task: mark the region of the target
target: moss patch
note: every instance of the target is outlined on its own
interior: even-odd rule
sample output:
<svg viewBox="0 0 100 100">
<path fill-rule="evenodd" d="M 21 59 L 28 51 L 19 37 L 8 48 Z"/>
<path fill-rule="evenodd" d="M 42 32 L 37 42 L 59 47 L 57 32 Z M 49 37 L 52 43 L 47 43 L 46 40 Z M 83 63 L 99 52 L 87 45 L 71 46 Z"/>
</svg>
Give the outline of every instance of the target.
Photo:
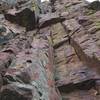
<svg viewBox="0 0 100 100">
<path fill-rule="evenodd" d="M 100 29 L 100 21 L 96 22 L 95 21 L 95 25 L 97 29 Z"/>
</svg>

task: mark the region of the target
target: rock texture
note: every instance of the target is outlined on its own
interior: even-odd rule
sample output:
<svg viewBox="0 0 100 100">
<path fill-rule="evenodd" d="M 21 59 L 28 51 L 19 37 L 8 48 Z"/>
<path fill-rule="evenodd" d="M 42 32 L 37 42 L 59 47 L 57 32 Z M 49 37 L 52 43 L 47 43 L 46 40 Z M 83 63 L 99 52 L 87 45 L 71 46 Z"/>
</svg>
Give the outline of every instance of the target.
<svg viewBox="0 0 100 100">
<path fill-rule="evenodd" d="M 97 1 L 89 4 L 83 0 L 50 0 L 50 2 L 45 2 L 41 3 L 39 0 L 35 1 L 27 0 L 19 0 L 15 1 L 11 0 L 11 2 L 6 1 L 6 4 L 3 0 L 0 2 L 1 6 L 0 13 L 0 100 L 100 100 L 100 18 L 99 20 L 100 14 L 100 2 Z"/>
</svg>

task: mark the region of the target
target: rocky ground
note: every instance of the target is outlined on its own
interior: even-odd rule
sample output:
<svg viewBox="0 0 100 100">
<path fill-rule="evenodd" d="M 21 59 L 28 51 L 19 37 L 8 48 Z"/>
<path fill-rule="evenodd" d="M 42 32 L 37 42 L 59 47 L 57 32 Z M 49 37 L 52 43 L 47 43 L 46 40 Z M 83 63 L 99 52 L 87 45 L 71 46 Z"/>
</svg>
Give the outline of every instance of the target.
<svg viewBox="0 0 100 100">
<path fill-rule="evenodd" d="M 88 3 L 84 0 L 50 0 L 50 2 L 43 2 L 42 4 L 39 2 L 34 2 L 31 0 L 17 0 L 9 2 L 9 0 L 5 2 L 2 0 L 0 3 L 0 100 L 100 100 L 100 41 L 100 2 L 97 1 L 92 3 Z"/>
</svg>

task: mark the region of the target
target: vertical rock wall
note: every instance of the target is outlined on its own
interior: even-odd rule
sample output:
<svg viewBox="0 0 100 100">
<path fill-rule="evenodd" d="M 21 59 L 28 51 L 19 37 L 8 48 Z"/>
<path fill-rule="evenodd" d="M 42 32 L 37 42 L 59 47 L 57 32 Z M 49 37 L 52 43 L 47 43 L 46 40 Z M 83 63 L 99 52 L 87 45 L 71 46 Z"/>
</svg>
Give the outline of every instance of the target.
<svg viewBox="0 0 100 100">
<path fill-rule="evenodd" d="M 100 13 L 99 8 L 100 4 L 98 1 L 91 4 L 86 3 L 84 0 L 50 0 L 50 2 L 37 3 L 35 7 L 31 1 L 23 0 L 25 1 L 18 1 L 17 5 L 12 7 L 11 3 L 5 6 L 1 12 L 1 14 L 5 14 L 5 18 L 2 18 L 1 22 L 0 31 L 0 90 L 0 100 L 99 100 L 100 98 L 100 57 L 100 19 L 99 21 Z M 39 8 L 38 16 L 36 18 L 37 10 L 33 7 Z"/>
</svg>

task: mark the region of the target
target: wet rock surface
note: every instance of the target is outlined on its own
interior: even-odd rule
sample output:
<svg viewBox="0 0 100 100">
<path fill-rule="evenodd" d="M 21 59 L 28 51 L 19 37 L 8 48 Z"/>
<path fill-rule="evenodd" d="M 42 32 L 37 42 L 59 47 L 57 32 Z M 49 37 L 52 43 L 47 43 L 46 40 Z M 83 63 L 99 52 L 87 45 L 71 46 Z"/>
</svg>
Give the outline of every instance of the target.
<svg viewBox="0 0 100 100">
<path fill-rule="evenodd" d="M 1 2 L 0 8 L 2 8 L 0 11 L 1 15 L 0 20 L 0 100 L 100 100 L 100 21 L 99 16 L 100 18 L 100 13 L 99 8 L 100 2 L 97 1 L 89 4 L 83 0 L 50 0 L 50 2 L 43 2 L 42 5 L 40 1 L 34 3 L 30 0 L 19 0 L 14 2 L 13 1 L 6 4 Z M 5 14 L 5 19 L 4 17 Z"/>
</svg>

